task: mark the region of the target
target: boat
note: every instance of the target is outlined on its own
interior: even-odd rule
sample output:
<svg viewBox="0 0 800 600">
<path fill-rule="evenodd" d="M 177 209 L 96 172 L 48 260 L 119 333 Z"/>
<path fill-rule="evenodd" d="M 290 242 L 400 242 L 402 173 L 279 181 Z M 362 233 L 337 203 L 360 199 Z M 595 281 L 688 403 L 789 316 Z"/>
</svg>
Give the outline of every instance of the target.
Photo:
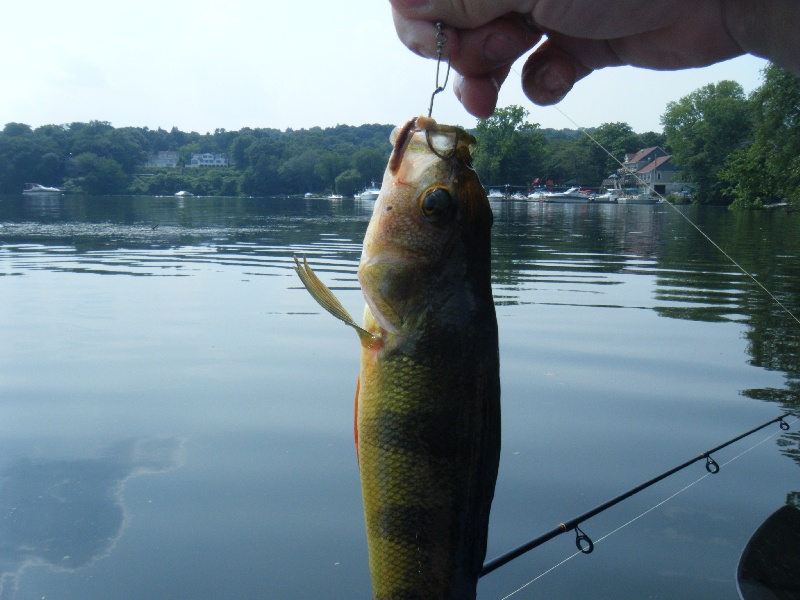
<svg viewBox="0 0 800 600">
<path fill-rule="evenodd" d="M 44 186 L 38 183 L 25 183 L 22 193 L 26 195 L 45 195 L 62 194 L 64 190 L 59 188 Z"/>
<path fill-rule="evenodd" d="M 312 198 L 313 196 L 314 195 L 310 192 L 308 192 L 304 194 L 304 198 Z"/>
<path fill-rule="evenodd" d="M 737 585 L 739 596 L 742 600 L 794 599 L 800 598 L 800 509 L 788 504 L 781 507 L 766 519 L 756 531 L 746 545 L 739 562 L 737 570 Z"/>
<path fill-rule="evenodd" d="M 658 197 L 647 194 L 634 194 L 632 195 L 622 195 L 618 198 L 617 202 L 621 204 L 656 204 L 658 201 Z"/>
<path fill-rule="evenodd" d="M 591 192 L 585 190 L 581 190 L 575 186 L 563 192 L 552 192 L 544 194 L 540 201 L 545 202 L 578 203 L 590 202 Z"/>
<path fill-rule="evenodd" d="M 494 189 L 490 189 L 487 194 L 488 199 L 489 198 L 503 198 L 506 196 L 500 190 Z"/>
<path fill-rule="evenodd" d="M 380 189 L 375 186 L 374 181 L 371 186 L 366 188 L 354 196 L 355 198 L 363 200 L 376 200 L 380 193 Z"/>
<path fill-rule="evenodd" d="M 188 191 L 182 190 L 177 192 L 173 195 L 180 197 L 194 196 L 194 194 Z"/>
<path fill-rule="evenodd" d="M 329 199 L 343 199 L 343 196 L 341 195 L 336 194 L 332 194 L 326 197 Z"/>
<path fill-rule="evenodd" d="M 594 203 L 617 203 L 621 195 L 621 191 L 614 189 L 610 189 L 603 194 L 599 194 L 591 197 L 590 201 Z"/>
</svg>

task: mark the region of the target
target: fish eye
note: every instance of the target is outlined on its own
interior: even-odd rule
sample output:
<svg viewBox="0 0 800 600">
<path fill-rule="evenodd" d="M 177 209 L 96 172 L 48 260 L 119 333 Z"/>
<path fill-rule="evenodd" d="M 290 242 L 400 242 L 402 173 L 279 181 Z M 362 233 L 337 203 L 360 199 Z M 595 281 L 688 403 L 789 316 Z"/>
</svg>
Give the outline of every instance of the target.
<svg viewBox="0 0 800 600">
<path fill-rule="evenodd" d="M 438 187 L 426 191 L 420 199 L 420 208 L 425 218 L 435 225 L 443 225 L 450 221 L 455 214 L 456 204 L 448 190 L 444 188 Z"/>
</svg>

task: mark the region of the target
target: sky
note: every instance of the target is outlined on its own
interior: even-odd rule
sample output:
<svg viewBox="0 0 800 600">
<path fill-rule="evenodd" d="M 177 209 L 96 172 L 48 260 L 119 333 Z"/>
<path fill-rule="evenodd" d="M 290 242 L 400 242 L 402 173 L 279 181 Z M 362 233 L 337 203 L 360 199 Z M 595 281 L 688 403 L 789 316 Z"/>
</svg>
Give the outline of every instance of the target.
<svg viewBox="0 0 800 600">
<path fill-rule="evenodd" d="M 5 25 L 0 41 L 0 126 L 11 121 L 34 126 L 101 120 L 118 127 L 131 126 L 203 132 L 263 127 L 283 130 L 371 123 L 398 124 L 426 112 L 435 83 L 435 62 L 413 55 L 396 37 L 387 0 L 349 0 L 345 3 L 328 0 L 140 0 L 136 2 L 25 0 L 5 3 L 0 12 Z M 610 122 L 627 122 L 636 132 L 661 131 L 660 118 L 668 104 L 705 85 L 727 79 L 738 81 L 747 93 L 759 86 L 765 61 L 752 57 L 742 57 L 710 67 L 677 72 L 654 72 L 626 67 L 602 70 L 579 82 L 558 108 L 535 106 L 522 94 L 518 75 L 512 72 L 501 93 L 498 106 L 521 105 L 530 112 L 528 120 L 545 128 L 591 127 Z M 436 97 L 432 116 L 439 122 L 474 128 L 476 121 L 460 106 L 450 87 Z M 522 58 L 514 70 L 521 72 Z"/>
</svg>

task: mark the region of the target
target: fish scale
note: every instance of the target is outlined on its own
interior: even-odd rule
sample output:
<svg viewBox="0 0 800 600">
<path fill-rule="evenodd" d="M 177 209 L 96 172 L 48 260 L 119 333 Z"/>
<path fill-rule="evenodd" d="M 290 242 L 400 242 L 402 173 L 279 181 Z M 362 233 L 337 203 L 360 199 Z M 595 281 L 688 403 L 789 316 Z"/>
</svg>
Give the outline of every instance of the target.
<svg viewBox="0 0 800 600">
<path fill-rule="evenodd" d="M 490 231 L 492 216 L 486 195 L 471 165 L 470 151 L 475 139 L 462 130 L 419 117 L 392 132 L 394 149 L 365 239 L 358 276 L 367 302 L 362 327 L 357 324 L 305 263 L 296 269 L 310 293 L 324 308 L 356 330 L 363 346 L 356 407 L 356 439 L 374 600 L 473 600 L 485 553 L 489 514 L 500 453 L 500 395 L 497 327 L 490 282 Z"/>
</svg>

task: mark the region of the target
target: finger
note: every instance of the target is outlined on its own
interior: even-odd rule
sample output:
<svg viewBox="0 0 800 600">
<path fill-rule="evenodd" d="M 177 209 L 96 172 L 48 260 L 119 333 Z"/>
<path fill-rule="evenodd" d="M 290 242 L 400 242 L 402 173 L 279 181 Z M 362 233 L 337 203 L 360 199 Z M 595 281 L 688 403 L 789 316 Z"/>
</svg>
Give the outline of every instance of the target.
<svg viewBox="0 0 800 600">
<path fill-rule="evenodd" d="M 522 70 L 522 87 L 526 96 L 536 104 L 543 106 L 555 104 L 561 101 L 572 88 L 577 80 L 589 74 L 591 70 L 580 64 L 570 55 L 548 40 L 529 56 Z"/>
<path fill-rule="evenodd" d="M 441 21 L 452 27 L 473 29 L 485 25 L 501 16 L 512 12 L 525 13 L 530 13 L 537 0 L 494 0 L 490 3 L 483 0 L 440 0 L 436 1 L 426 0 L 389 0 L 394 10 L 410 20 Z"/>
<path fill-rule="evenodd" d="M 522 15 L 509 13 L 476 30 L 458 30 L 448 26 L 444 28 L 447 39 L 443 51 L 450 57 L 452 65 L 463 74 L 471 76 L 485 75 L 503 65 L 512 63 L 537 43 L 541 37 L 541 32 L 534 29 Z M 429 58 L 436 58 L 438 49 L 437 44 L 436 29 L 433 22 L 408 18 L 393 10 L 393 18 L 398 36 L 405 45 L 418 55 Z"/>
<path fill-rule="evenodd" d="M 476 77 L 492 74 L 498 69 L 512 64 L 538 43 L 542 35 L 541 31 L 534 29 L 521 15 L 511 14 L 500 17 L 478 29 L 470 30 L 458 30 L 458 46 L 449 50 L 453 67 L 462 75 Z"/>
<path fill-rule="evenodd" d="M 510 65 L 499 69 L 489 76 L 483 77 L 466 77 L 460 74 L 456 75 L 453 85 L 455 94 L 466 110 L 472 115 L 481 119 L 485 119 L 491 116 L 496 106 L 500 88 L 507 77 L 510 70 Z"/>
<path fill-rule="evenodd" d="M 437 58 L 437 51 L 436 28 L 433 21 L 406 18 L 405 16 L 394 10 L 392 14 L 396 31 L 400 40 L 413 52 L 425 58 Z M 451 54 L 457 53 L 461 45 L 458 32 L 450 28 L 444 28 L 448 37 L 447 44 L 447 52 Z"/>
<path fill-rule="evenodd" d="M 612 39 L 658 29 L 676 21 L 676 13 L 684 6 L 689 5 L 693 11 L 699 10 L 701 4 L 712 5 L 717 4 L 712 2 L 676 2 L 676 0 L 614 0 L 614 2 L 573 2 L 562 0 L 539 0 L 533 9 L 532 16 L 537 25 L 575 37 L 590 39 Z M 695 20 L 702 22 L 698 16 Z"/>
</svg>

